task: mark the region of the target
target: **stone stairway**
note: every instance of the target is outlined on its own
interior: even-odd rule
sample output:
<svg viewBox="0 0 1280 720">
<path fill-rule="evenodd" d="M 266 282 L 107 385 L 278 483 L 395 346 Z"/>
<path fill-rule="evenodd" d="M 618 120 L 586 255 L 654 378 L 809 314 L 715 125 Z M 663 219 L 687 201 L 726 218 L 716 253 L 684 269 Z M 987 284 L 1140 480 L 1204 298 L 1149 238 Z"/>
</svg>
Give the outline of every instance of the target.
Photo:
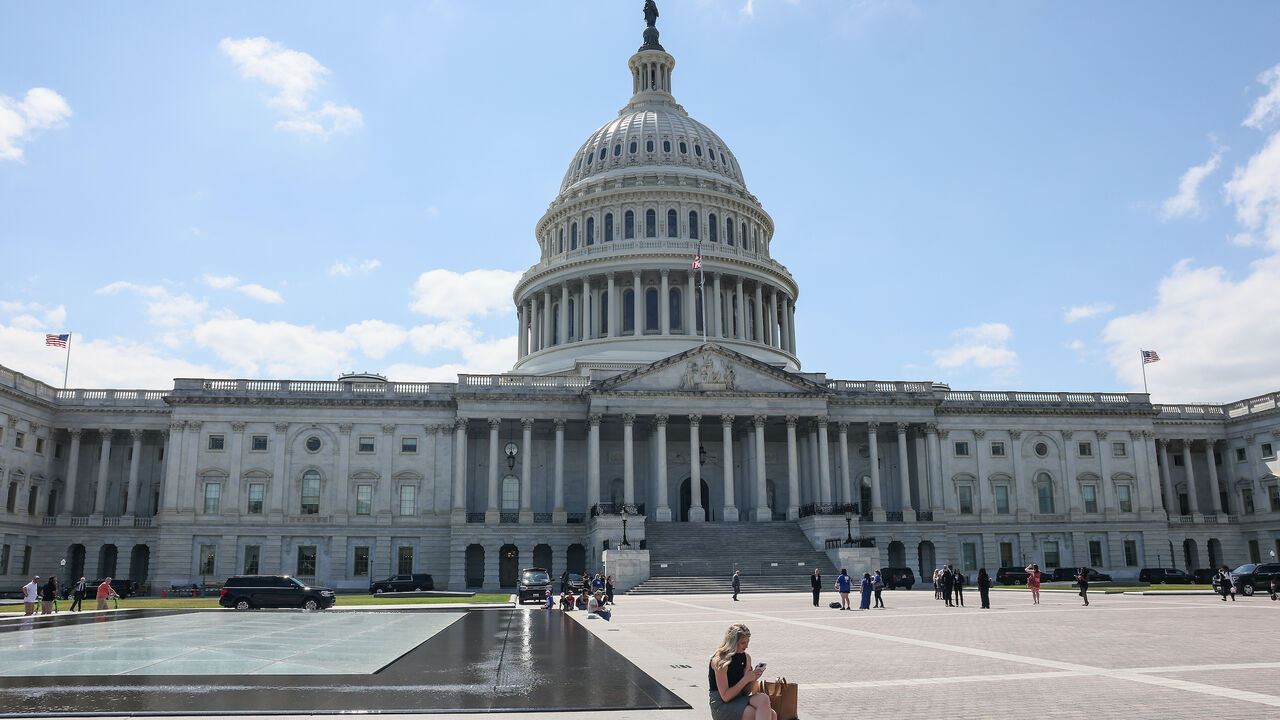
<svg viewBox="0 0 1280 720">
<path fill-rule="evenodd" d="M 685 594 L 729 592 L 732 573 L 737 568 L 742 574 L 742 592 L 808 592 L 810 588 L 808 577 L 816 566 L 833 582 L 836 572 L 825 552 L 814 550 L 805 535 L 793 521 L 774 522 L 646 523 L 646 548 L 650 555 L 650 579 L 629 590 L 627 594 Z"/>
</svg>

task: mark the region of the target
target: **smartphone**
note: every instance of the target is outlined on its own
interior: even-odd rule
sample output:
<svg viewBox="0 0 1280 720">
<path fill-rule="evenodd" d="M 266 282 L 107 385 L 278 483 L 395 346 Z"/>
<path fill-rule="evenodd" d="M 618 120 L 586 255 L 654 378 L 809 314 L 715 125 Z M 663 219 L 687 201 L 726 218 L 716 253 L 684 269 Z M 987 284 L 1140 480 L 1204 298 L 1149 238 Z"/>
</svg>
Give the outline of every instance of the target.
<svg viewBox="0 0 1280 720">
<path fill-rule="evenodd" d="M 768 664 L 761 662 L 756 665 L 754 669 L 757 672 L 763 671 Z"/>
</svg>

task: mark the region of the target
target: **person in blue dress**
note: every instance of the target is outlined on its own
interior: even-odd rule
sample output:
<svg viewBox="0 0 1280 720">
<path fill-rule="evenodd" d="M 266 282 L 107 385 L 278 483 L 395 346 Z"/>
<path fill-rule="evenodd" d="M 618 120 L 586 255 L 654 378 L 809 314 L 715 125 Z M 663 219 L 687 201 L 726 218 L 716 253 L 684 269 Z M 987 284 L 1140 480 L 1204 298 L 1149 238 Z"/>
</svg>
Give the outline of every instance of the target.
<svg viewBox="0 0 1280 720">
<path fill-rule="evenodd" d="M 864 573 L 861 583 L 861 600 L 859 609 L 863 610 L 870 609 L 871 598 L 873 585 L 871 577 L 869 573 Z"/>
<path fill-rule="evenodd" d="M 847 569 L 842 568 L 835 584 L 835 589 L 839 592 L 841 599 L 841 610 L 851 610 L 849 595 L 851 588 L 851 579 L 847 572 Z"/>
</svg>

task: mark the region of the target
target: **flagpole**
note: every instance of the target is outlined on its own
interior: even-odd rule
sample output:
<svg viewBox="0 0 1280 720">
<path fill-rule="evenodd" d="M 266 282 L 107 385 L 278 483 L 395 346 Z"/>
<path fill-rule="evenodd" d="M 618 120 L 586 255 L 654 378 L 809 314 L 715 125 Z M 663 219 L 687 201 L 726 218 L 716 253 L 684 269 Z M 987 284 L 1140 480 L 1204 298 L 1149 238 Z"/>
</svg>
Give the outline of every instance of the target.
<svg viewBox="0 0 1280 720">
<path fill-rule="evenodd" d="M 70 331 L 67 335 L 67 340 L 66 353 L 64 363 L 64 382 L 63 389 L 67 389 L 67 380 L 69 373 L 69 357 L 72 338 L 72 334 Z"/>
<path fill-rule="evenodd" d="M 1145 371 L 1145 365 L 1147 364 L 1145 356 L 1145 351 L 1140 348 L 1140 363 L 1141 365 L 1144 383 L 1144 393 L 1149 395 L 1149 391 L 1147 385 L 1147 379 Z"/>
<path fill-rule="evenodd" d="M 706 344 L 707 322 L 708 324 L 707 313 L 707 300 L 705 294 L 705 272 L 702 267 L 703 263 L 701 256 L 701 241 L 699 241 L 696 252 L 699 263 L 699 289 L 701 297 L 703 326 L 702 331 L 702 343 Z"/>
</svg>

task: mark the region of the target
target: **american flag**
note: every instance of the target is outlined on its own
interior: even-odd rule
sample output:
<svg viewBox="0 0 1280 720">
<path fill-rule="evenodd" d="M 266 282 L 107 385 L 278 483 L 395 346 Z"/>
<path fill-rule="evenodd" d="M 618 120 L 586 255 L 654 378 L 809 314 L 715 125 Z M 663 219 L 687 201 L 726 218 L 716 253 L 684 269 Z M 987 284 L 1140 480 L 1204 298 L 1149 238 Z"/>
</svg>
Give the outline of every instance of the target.
<svg viewBox="0 0 1280 720">
<path fill-rule="evenodd" d="M 46 346 L 54 346 L 64 348 L 66 348 L 69 340 L 69 334 L 46 334 Z"/>
<path fill-rule="evenodd" d="M 1141 350 L 1143 364 L 1153 363 L 1159 361 L 1160 359 L 1156 351 L 1152 350 Z"/>
<path fill-rule="evenodd" d="M 701 269 L 702 265 L 702 261 L 700 253 L 696 253 L 693 262 L 692 269 L 696 270 Z"/>
</svg>

